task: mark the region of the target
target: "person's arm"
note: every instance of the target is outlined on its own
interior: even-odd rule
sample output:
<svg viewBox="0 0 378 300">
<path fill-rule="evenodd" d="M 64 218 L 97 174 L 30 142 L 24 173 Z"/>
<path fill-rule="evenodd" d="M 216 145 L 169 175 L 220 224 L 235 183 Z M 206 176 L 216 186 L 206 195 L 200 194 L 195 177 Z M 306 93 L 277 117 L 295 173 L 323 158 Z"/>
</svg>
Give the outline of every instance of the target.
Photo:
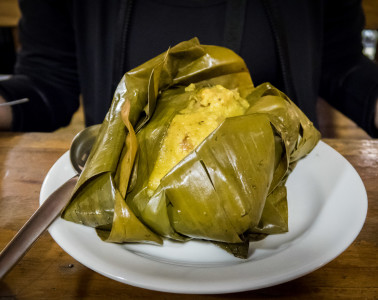
<svg viewBox="0 0 378 300">
<path fill-rule="evenodd" d="M 68 125 L 73 114 L 77 110 L 79 103 L 79 94 L 80 90 L 77 71 L 75 36 L 71 17 L 72 1 L 60 0 L 40 0 L 38 1 L 20 1 L 22 16 L 19 26 L 19 35 L 21 47 L 15 68 L 15 73 L 10 79 L 0 81 L 0 95 L 8 101 L 24 98 L 30 98 L 29 102 L 13 107 L 11 131 L 52 131 L 62 126 Z"/>
<path fill-rule="evenodd" d="M 12 121 L 12 111 L 10 106 L 0 106 L 0 130 L 7 130 L 7 131 L 11 129 Z M 0 96 L 0 104 L 6 102 L 4 98 Z"/>
<path fill-rule="evenodd" d="M 322 76 L 320 84 L 320 96 L 327 101 L 337 109 L 353 120 L 369 134 L 374 137 L 378 137 L 378 131 L 375 125 L 376 117 L 376 102 L 378 98 L 378 66 L 367 58 L 362 55 L 361 31 L 364 27 L 364 16 L 360 0 L 336 0 L 334 1 L 325 1 L 325 13 L 324 36 L 323 57 Z"/>
</svg>

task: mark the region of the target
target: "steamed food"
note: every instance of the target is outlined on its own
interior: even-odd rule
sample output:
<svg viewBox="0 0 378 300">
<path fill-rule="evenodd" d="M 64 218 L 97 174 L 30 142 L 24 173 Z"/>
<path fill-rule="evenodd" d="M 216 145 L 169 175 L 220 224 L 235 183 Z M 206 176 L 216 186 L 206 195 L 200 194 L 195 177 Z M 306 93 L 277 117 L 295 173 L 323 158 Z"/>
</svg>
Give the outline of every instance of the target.
<svg viewBox="0 0 378 300">
<path fill-rule="evenodd" d="M 161 178 L 165 175 L 186 156 L 192 151 L 212 132 L 227 118 L 237 116 L 244 114 L 249 105 L 245 99 L 241 98 L 236 90 L 232 91 L 227 89 L 220 85 L 205 87 L 195 92 L 195 85 L 193 83 L 184 90 L 187 92 L 191 92 L 189 104 L 174 117 L 171 122 L 168 129 L 158 156 L 152 173 L 150 177 L 148 187 L 152 190 L 156 190 L 160 183 Z"/>
<path fill-rule="evenodd" d="M 272 234 L 288 232 L 288 209 L 285 183 L 297 162 L 314 148 L 321 136 L 308 119 L 288 97 L 268 83 L 255 87 L 243 60 L 232 51 L 222 47 L 201 45 L 196 38 L 179 44 L 124 75 L 118 86 L 108 113 L 102 125 L 98 138 L 73 194 L 71 201 L 61 216 L 67 220 L 96 228 L 98 234 L 104 241 L 117 243 L 136 242 L 163 244 L 165 238 L 183 242 L 192 239 L 206 240 L 214 243 L 237 257 L 247 258 L 250 242 Z"/>
</svg>

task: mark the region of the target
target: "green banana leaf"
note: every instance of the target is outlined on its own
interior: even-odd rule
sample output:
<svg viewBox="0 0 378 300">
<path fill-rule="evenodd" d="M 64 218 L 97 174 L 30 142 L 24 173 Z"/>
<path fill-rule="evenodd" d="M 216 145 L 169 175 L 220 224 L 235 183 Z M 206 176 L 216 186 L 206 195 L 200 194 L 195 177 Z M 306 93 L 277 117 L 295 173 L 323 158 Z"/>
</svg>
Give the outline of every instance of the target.
<svg viewBox="0 0 378 300">
<path fill-rule="evenodd" d="M 177 45 L 124 75 L 117 88 L 109 111 L 101 127 L 98 137 L 74 191 L 71 201 L 62 214 L 64 219 L 96 228 L 99 236 L 105 241 L 121 243 L 126 242 L 143 242 L 161 244 L 164 237 L 182 241 L 190 239 L 203 239 L 211 241 L 238 257 L 247 257 L 249 242 L 269 235 L 288 231 L 288 218 L 285 182 L 297 161 L 311 151 L 320 138 L 319 133 L 296 105 L 281 92 L 268 83 L 255 87 L 244 61 L 232 51 L 222 47 L 201 45 L 195 38 Z M 241 96 L 247 100 L 250 106 L 244 115 L 226 119 L 193 151 L 163 177 L 158 188 L 151 194 L 147 186 L 165 135 L 174 116 L 187 106 L 192 92 L 185 92 L 185 87 L 194 82 L 197 88 L 219 85 L 229 89 L 237 89 Z"/>
</svg>

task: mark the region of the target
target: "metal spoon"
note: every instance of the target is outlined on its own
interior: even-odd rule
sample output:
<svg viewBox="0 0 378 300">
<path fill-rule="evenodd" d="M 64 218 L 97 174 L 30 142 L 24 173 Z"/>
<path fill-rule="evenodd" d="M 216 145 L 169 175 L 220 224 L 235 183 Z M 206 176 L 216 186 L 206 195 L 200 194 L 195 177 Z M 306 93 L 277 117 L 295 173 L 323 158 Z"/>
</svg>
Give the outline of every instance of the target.
<svg viewBox="0 0 378 300">
<path fill-rule="evenodd" d="M 0 278 L 1 280 L 27 252 L 33 244 L 39 237 L 61 213 L 69 201 L 73 189 L 84 166 L 99 130 L 100 125 L 94 125 L 83 130 L 76 135 L 71 143 L 70 152 L 70 156 L 71 164 L 78 173 L 66 182 L 49 196 L 24 225 L 2 251 L 0 254 Z"/>
<path fill-rule="evenodd" d="M 13 100 L 14 101 L 0 103 L 0 107 L 3 106 L 11 106 L 19 104 L 25 103 L 29 101 L 29 98 L 21 98 L 23 99 Z"/>
</svg>

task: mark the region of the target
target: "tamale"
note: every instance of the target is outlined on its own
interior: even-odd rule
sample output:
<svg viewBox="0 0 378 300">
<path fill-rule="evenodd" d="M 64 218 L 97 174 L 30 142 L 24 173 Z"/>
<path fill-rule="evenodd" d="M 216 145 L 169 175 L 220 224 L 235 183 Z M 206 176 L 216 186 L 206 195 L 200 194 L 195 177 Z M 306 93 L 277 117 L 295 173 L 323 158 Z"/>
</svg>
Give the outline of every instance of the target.
<svg viewBox="0 0 378 300">
<path fill-rule="evenodd" d="M 72 199 L 61 216 L 67 220 L 95 227 L 103 240 L 111 242 L 144 242 L 160 244 L 167 238 L 183 241 L 190 239 L 210 240 L 238 257 L 245 257 L 248 253 L 249 241 L 288 230 L 287 204 L 285 183 L 296 162 L 312 150 L 320 138 L 319 133 L 296 105 L 281 92 L 268 83 L 255 87 L 244 61 L 232 51 L 223 47 L 202 45 L 195 38 L 181 43 L 125 74 L 118 86 L 109 111 L 102 125 L 98 138 L 73 194 Z M 212 111 L 219 103 L 229 103 Z"/>
<path fill-rule="evenodd" d="M 160 179 L 172 168 L 199 145 L 210 133 L 216 129 L 225 118 L 236 116 L 244 114 L 249 105 L 247 101 L 241 97 L 237 92 L 226 89 L 222 86 L 218 85 L 213 87 L 207 87 L 193 93 L 190 93 L 188 106 L 175 115 L 170 124 L 162 145 L 159 151 L 160 152 L 149 180 L 148 187 L 151 191 L 156 189 L 160 183 Z M 185 91 L 195 92 L 195 85 L 191 84 Z"/>
</svg>

